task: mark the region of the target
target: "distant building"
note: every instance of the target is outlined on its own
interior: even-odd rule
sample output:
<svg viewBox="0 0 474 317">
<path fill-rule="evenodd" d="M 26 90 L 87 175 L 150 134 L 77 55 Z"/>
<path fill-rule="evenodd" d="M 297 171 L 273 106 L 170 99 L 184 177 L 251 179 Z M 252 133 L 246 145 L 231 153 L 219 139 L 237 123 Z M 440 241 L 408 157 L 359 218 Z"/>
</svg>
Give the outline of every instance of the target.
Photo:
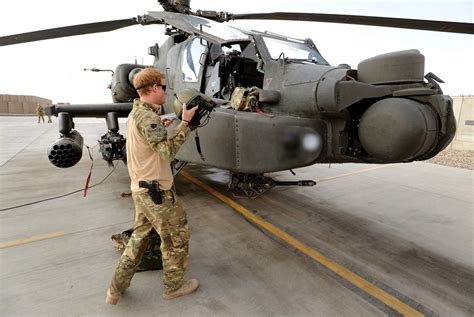
<svg viewBox="0 0 474 317">
<path fill-rule="evenodd" d="M 454 114 L 456 118 L 457 124 L 457 130 L 456 135 L 453 141 L 450 145 L 451 149 L 464 150 L 469 150 L 474 151 L 474 96 L 470 95 L 465 96 L 457 96 L 453 97 L 453 102 Z"/>
<path fill-rule="evenodd" d="M 34 96 L 20 95 L 16 95 L 0 94 L 0 114 L 19 115 L 29 114 L 36 115 L 36 107 L 38 103 L 42 103 L 43 107 L 47 105 L 47 104 L 52 105 L 52 100 L 40 97 Z"/>
</svg>

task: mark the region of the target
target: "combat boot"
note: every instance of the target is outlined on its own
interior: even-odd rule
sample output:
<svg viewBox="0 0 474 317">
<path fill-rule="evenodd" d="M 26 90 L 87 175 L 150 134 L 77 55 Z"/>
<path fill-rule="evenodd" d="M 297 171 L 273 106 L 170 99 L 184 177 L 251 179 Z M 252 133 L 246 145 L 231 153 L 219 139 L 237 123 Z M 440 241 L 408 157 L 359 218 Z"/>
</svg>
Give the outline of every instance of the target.
<svg viewBox="0 0 474 317">
<path fill-rule="evenodd" d="M 106 303 L 108 304 L 115 305 L 117 304 L 120 298 L 120 294 L 115 295 L 111 294 L 110 289 L 110 287 L 107 291 Z"/>
<path fill-rule="evenodd" d="M 167 300 L 169 300 L 180 296 L 187 295 L 192 293 L 198 288 L 199 284 L 197 279 L 191 279 L 186 281 L 185 281 L 181 287 L 177 290 L 169 294 L 163 294 L 163 298 Z"/>
</svg>

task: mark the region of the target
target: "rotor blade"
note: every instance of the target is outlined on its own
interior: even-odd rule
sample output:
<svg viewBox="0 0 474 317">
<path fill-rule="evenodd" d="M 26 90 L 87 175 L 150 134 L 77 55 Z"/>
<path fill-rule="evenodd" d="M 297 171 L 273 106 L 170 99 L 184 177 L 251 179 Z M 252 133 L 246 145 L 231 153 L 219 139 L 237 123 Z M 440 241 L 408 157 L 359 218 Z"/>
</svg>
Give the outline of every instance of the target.
<svg viewBox="0 0 474 317">
<path fill-rule="evenodd" d="M 116 20 L 83 24 L 56 28 L 30 32 L 0 37 L 0 46 L 4 46 L 17 44 L 36 41 L 50 39 L 80 35 L 110 31 L 133 25 L 139 24 L 136 18 L 130 18 L 128 19 Z"/>
<path fill-rule="evenodd" d="M 474 23 L 455 22 L 428 20 L 409 19 L 367 16 L 330 14 L 307 13 L 275 12 L 273 13 L 261 13 L 239 14 L 235 14 L 230 18 L 236 20 L 242 19 L 287 20 L 322 22 L 349 24 L 356 24 L 372 26 L 376 26 L 400 28 L 434 31 L 457 33 L 474 34 Z"/>
</svg>

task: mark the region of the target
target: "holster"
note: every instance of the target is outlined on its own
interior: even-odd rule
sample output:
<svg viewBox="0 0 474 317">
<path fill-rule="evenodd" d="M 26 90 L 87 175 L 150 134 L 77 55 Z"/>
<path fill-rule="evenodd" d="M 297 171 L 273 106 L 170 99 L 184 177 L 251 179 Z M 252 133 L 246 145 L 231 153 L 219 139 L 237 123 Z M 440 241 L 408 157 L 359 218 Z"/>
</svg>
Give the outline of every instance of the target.
<svg viewBox="0 0 474 317">
<path fill-rule="evenodd" d="M 148 193 L 154 203 L 160 205 L 164 202 L 163 201 L 162 195 L 163 191 L 159 188 L 159 184 L 157 180 L 150 181 L 140 180 L 139 183 L 139 187 L 148 189 Z"/>
</svg>

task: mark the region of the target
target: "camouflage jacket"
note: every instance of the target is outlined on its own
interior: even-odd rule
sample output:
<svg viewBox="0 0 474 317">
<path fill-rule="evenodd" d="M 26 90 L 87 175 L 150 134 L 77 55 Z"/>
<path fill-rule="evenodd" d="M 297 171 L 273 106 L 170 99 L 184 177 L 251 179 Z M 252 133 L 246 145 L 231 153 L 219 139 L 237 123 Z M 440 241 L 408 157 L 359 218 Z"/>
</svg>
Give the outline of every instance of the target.
<svg viewBox="0 0 474 317">
<path fill-rule="evenodd" d="M 131 181 L 131 186 L 132 192 L 144 191 L 138 187 L 138 180 L 157 180 L 160 184 L 161 189 L 166 190 L 171 188 L 173 178 L 170 166 L 171 162 L 182 145 L 185 141 L 190 131 L 186 124 L 180 123 L 169 135 L 165 127 L 162 123 L 159 115 L 150 104 L 135 100 L 132 110 L 128 118 L 127 143 L 127 164 Z"/>
<path fill-rule="evenodd" d="M 36 110 L 37 114 L 38 115 L 40 116 L 44 114 L 44 108 L 41 106 L 37 106 Z"/>
</svg>

